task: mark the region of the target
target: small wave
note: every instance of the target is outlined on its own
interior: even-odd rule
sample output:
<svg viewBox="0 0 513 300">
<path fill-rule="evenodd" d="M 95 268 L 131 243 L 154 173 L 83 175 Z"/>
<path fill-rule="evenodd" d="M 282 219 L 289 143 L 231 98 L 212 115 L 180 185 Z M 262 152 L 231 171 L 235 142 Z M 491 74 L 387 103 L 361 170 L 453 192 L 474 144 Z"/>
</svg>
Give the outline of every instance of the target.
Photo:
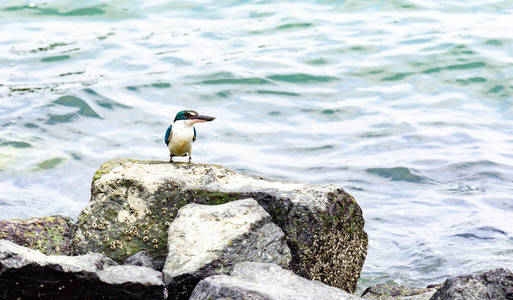
<svg viewBox="0 0 513 300">
<path fill-rule="evenodd" d="M 456 163 L 449 165 L 449 169 L 456 170 L 466 170 L 474 168 L 487 167 L 492 167 L 499 166 L 498 164 L 492 161 L 488 160 L 480 160 L 476 161 L 471 161 Z"/>
<path fill-rule="evenodd" d="M 86 101 L 77 97 L 71 96 L 63 96 L 52 102 L 52 104 L 54 104 L 71 107 L 75 107 L 79 109 L 77 114 L 84 116 L 96 118 L 101 118 L 101 116 L 96 113 Z"/>
<path fill-rule="evenodd" d="M 245 84 L 258 85 L 267 84 L 271 83 L 268 80 L 260 78 L 252 77 L 254 78 L 225 78 L 219 79 L 205 80 L 200 83 L 203 84 L 212 85 L 233 84 Z"/>
<path fill-rule="evenodd" d="M 44 58 L 41 59 L 42 62 L 56 62 L 69 59 L 72 57 L 68 55 L 59 55 L 57 56 L 52 56 Z"/>
<path fill-rule="evenodd" d="M 32 146 L 31 144 L 26 142 L 21 141 L 17 141 L 1 140 L 0 138 L 0 146 L 8 147 L 8 146 L 16 148 L 31 148 Z"/>
<path fill-rule="evenodd" d="M 90 88 L 86 88 L 86 89 L 81 90 L 86 93 L 94 99 L 97 105 L 107 109 L 112 110 L 115 108 L 121 108 L 130 109 L 130 106 L 125 105 L 117 102 L 109 98 L 97 93 L 96 91 Z"/>
<path fill-rule="evenodd" d="M 55 168 L 64 162 L 66 160 L 63 158 L 58 157 L 56 158 L 48 159 L 41 162 L 37 164 L 37 167 L 42 170 L 47 170 Z"/>
<path fill-rule="evenodd" d="M 46 15 L 69 16 L 87 16 L 102 15 L 107 11 L 99 7 L 94 6 L 76 9 L 65 12 L 61 12 L 61 11 L 57 9 L 41 7 L 33 5 L 24 5 L 22 6 L 13 6 L 4 8 L 4 11 L 11 11 L 11 12 L 15 11 L 30 10 L 36 11 L 39 15 Z"/>
<path fill-rule="evenodd" d="M 385 178 L 390 179 L 393 181 L 403 181 L 420 183 L 425 181 L 424 177 L 416 175 L 408 168 L 404 167 L 395 167 L 391 168 L 370 168 L 366 170 L 369 173 Z"/>
<path fill-rule="evenodd" d="M 469 233 L 463 233 L 461 234 L 456 234 L 452 236 L 455 237 L 459 237 L 472 240 L 474 239 L 485 240 L 491 240 L 495 238 L 490 237 L 486 237 L 475 235 L 477 234 Z"/>
<path fill-rule="evenodd" d="M 286 150 L 291 151 L 298 153 L 311 153 L 329 150 L 331 150 L 335 148 L 333 145 L 322 145 L 324 146 L 308 147 L 300 147 L 288 149 L 284 149 Z"/>
<path fill-rule="evenodd" d="M 492 226 L 482 226 L 484 227 L 479 227 L 478 230 L 491 232 L 494 233 L 498 233 L 505 236 L 508 234 L 504 231 L 499 229 Z"/>
<path fill-rule="evenodd" d="M 73 121 L 77 116 L 82 116 L 101 119 L 102 117 L 97 113 L 93 109 L 86 101 L 77 97 L 73 96 L 62 96 L 48 105 L 49 107 L 56 106 L 63 106 L 67 107 L 78 108 L 78 111 L 67 113 L 62 114 L 52 113 L 47 113 L 47 119 L 46 123 L 49 124 L 67 123 Z"/>
<path fill-rule="evenodd" d="M 321 65 L 325 65 L 330 64 L 330 60 L 328 60 L 324 58 L 321 58 L 323 57 L 315 59 L 306 61 L 307 64 L 317 66 Z"/>
<path fill-rule="evenodd" d="M 470 62 L 472 63 L 457 64 L 451 65 L 444 67 L 435 67 L 427 69 L 421 72 L 425 74 L 436 73 L 446 70 L 452 70 L 450 71 L 457 70 L 466 70 L 485 67 L 487 63 L 483 62 Z"/>
<path fill-rule="evenodd" d="M 316 24 L 312 23 L 287 23 L 289 24 L 284 24 L 279 26 L 274 29 L 277 30 L 283 30 L 301 28 L 309 28 L 314 26 Z"/>
<path fill-rule="evenodd" d="M 289 96 L 299 96 L 301 95 L 296 93 L 290 92 L 281 91 L 271 90 L 257 90 L 256 93 L 259 94 L 267 95 L 268 94 L 272 95 Z"/>
<path fill-rule="evenodd" d="M 267 78 L 271 80 L 283 82 L 294 83 L 311 83 L 328 82 L 341 80 L 337 77 L 329 76 L 319 76 L 301 73 L 296 73 L 298 74 L 281 74 L 268 76 Z"/>
</svg>

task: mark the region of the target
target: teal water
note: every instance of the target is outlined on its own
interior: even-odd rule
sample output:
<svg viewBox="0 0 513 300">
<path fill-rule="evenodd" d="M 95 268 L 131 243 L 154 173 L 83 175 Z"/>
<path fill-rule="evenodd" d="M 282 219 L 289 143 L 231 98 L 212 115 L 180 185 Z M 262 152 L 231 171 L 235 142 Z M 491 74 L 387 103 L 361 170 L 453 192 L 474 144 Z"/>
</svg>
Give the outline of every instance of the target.
<svg viewBox="0 0 513 300">
<path fill-rule="evenodd" d="M 242 172 L 280 179 L 341 185 L 357 199 L 364 212 L 370 244 L 359 288 L 386 281 L 419 286 L 442 281 L 447 277 L 501 266 L 513 268 L 513 45 L 511 36 L 513 1 L 435 1 L 421 0 L 365 1 L 116 1 L 7 1 L 0 6 L 0 218 L 62 214 L 76 217 L 89 200 L 91 177 L 102 162 L 115 157 L 167 160 L 168 154 L 162 139 L 166 128 L 176 112 L 187 107 L 218 118 L 213 123 L 197 125 L 198 139 L 192 152 L 194 162 L 217 163 Z"/>
</svg>

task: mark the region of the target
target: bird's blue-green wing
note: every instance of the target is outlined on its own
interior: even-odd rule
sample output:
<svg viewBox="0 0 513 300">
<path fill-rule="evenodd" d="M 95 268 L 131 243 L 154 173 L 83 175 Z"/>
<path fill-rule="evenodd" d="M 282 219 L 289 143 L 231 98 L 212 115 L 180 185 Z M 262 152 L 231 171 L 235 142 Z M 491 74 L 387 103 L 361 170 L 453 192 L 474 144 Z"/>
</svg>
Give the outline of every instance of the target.
<svg viewBox="0 0 513 300">
<path fill-rule="evenodd" d="M 164 142 L 167 144 L 165 145 L 169 145 L 171 134 L 172 129 L 172 125 L 170 125 L 167 129 L 165 135 Z"/>
<path fill-rule="evenodd" d="M 195 127 L 193 127 L 194 131 L 193 140 L 194 143 L 196 139 L 196 131 Z"/>
</svg>

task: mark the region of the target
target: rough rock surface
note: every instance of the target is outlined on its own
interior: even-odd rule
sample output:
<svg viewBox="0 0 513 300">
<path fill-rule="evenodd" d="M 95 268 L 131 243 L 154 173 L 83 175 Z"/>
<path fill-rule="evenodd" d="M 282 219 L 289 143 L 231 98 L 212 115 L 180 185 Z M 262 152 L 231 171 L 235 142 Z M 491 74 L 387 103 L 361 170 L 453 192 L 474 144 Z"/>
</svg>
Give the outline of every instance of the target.
<svg viewBox="0 0 513 300">
<path fill-rule="evenodd" d="M 167 291 L 165 288 L 162 278 L 162 273 L 146 267 L 126 265 L 120 265 L 118 266 L 112 266 L 98 272 L 98 276 L 101 283 L 102 292 L 97 292 L 94 294 L 103 297 L 111 297 L 114 299 L 167 299 Z"/>
<path fill-rule="evenodd" d="M 365 299 L 394 300 L 429 300 L 432 296 L 441 285 L 431 285 L 425 288 L 416 288 L 408 287 L 401 285 L 393 285 L 382 283 L 370 287 L 365 290 L 361 296 Z"/>
<path fill-rule="evenodd" d="M 161 271 L 164 265 L 165 261 L 163 260 L 157 260 L 152 257 L 147 251 L 141 251 L 126 259 L 123 263 L 125 265 L 141 266 L 150 268 L 152 269 Z"/>
<path fill-rule="evenodd" d="M 480 299 L 509 300 L 513 299 L 513 272 L 503 268 L 499 268 L 475 275 L 458 276 L 453 278 L 447 279 L 438 291 L 433 295 L 432 300 L 444 300 L 448 299 L 455 300 L 475 300 Z"/>
<path fill-rule="evenodd" d="M 70 254 L 71 248 L 71 223 L 70 218 L 59 216 L 18 219 L 0 220 L 0 239 L 9 240 L 19 245 L 34 249 L 48 255 L 58 254 L 62 255 L 66 255 Z"/>
<path fill-rule="evenodd" d="M 220 205 L 211 206 L 207 205 L 189 204 L 180 209 L 177 216 L 169 228 L 168 243 L 168 254 L 163 273 L 165 282 L 172 297 L 176 299 L 186 299 L 200 280 L 209 276 L 220 274 L 228 274 L 236 263 L 245 261 L 273 263 L 288 268 L 291 258 L 290 250 L 286 243 L 283 231 L 273 223 L 269 214 L 253 199 L 243 199 Z"/>
<path fill-rule="evenodd" d="M 218 275 L 209 277 L 201 281 L 195 288 L 189 300 L 220 299 L 241 299 L 292 300 L 301 299 L 305 300 L 309 299 L 314 300 L 328 300 L 361 299 L 348 293 L 336 288 L 331 287 L 317 281 L 313 281 L 297 276 L 292 272 L 281 268 L 273 264 L 261 263 L 244 262 L 236 265 L 230 276 L 226 275 Z"/>
<path fill-rule="evenodd" d="M 0 299 L 96 299 L 100 298 L 109 299 L 165 299 L 165 288 L 161 277 L 161 273 L 148 268 L 131 266 L 115 266 L 115 262 L 101 254 L 96 253 L 79 256 L 66 256 L 56 255 L 48 256 L 34 250 L 18 245 L 6 240 L 0 240 Z"/>
<path fill-rule="evenodd" d="M 179 209 L 188 203 L 211 204 L 220 204 L 239 199 L 254 198 L 272 217 L 273 221 L 285 232 L 292 255 L 292 270 L 304 277 L 317 280 L 353 293 L 367 252 L 367 235 L 363 229 L 364 223 L 361 210 L 354 198 L 339 187 L 331 185 L 315 185 L 266 180 L 261 178 L 240 174 L 215 165 L 158 162 L 125 160 L 107 161 L 96 173 L 93 179 L 89 204 L 79 215 L 73 242 L 73 254 L 84 254 L 89 251 L 103 253 L 119 262 L 142 250 L 146 250 L 156 258 L 165 258 L 167 253 L 167 229 Z"/>
</svg>

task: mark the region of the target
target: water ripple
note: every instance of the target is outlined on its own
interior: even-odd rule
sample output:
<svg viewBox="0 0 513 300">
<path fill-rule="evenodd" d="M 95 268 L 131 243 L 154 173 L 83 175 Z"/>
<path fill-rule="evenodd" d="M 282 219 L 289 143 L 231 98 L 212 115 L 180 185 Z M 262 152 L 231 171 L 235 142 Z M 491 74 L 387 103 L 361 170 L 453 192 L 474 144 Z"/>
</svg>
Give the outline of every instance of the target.
<svg viewBox="0 0 513 300">
<path fill-rule="evenodd" d="M 474 272 L 499 266 L 513 266 L 511 183 L 513 179 L 513 100 L 513 55 L 509 27 L 513 1 L 454 1 L 444 2 L 399 0 L 387 1 L 183 1 L 175 2 L 134 0 L 129 2 L 36 1 L 28 5 L 0 4 L 0 73 L 0 197 L 0 218 L 55 214 L 76 215 L 88 202 L 91 176 L 104 160 L 120 156 L 147 159 L 168 159 L 161 136 L 178 111 L 187 108 L 218 117 L 215 122 L 197 126 L 198 138 L 194 152 L 195 161 L 221 164 L 243 172 L 273 178 L 341 185 L 356 197 L 363 210 L 370 239 L 369 253 L 361 276 L 361 288 L 383 280 L 419 286 L 442 281 L 450 275 Z"/>
</svg>

